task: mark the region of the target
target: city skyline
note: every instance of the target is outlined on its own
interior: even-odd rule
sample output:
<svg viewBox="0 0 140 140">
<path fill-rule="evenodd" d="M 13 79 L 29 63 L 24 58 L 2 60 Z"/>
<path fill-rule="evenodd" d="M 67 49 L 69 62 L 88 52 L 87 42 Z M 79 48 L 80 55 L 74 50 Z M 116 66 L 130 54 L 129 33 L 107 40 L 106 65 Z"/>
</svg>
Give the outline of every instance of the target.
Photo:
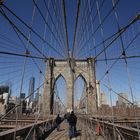
<svg viewBox="0 0 140 140">
<path fill-rule="evenodd" d="M 28 92 L 29 100 L 32 101 L 34 100 L 34 94 L 35 96 L 34 90 L 35 82 L 35 78 L 33 76 L 30 78 L 29 85 L 29 91 Z"/>
<path fill-rule="evenodd" d="M 12 140 L 21 139 L 43 139 L 51 140 L 70 139 L 91 140 L 95 139 L 112 140 L 128 140 L 140 139 L 140 46 L 140 0 L 49 0 L 0 0 L 0 139 Z"/>
<path fill-rule="evenodd" d="M 110 83 L 107 82 L 107 77 L 103 75 L 105 75 L 107 66 L 104 61 L 99 61 L 105 57 L 103 54 L 98 57 L 96 64 L 96 79 L 100 81 L 101 88 L 100 86 L 101 91 L 105 93 L 109 101 L 110 99 L 110 91 L 105 87 L 110 85 L 112 89 L 118 93 L 123 92 L 128 93 L 128 99 L 132 101 L 131 93 L 129 85 L 128 75 L 130 74 L 131 80 L 132 91 L 134 95 L 135 99 L 140 99 L 140 94 L 139 96 L 140 88 L 140 81 L 138 77 L 139 73 L 139 58 L 135 59 L 127 59 L 128 63 L 128 68 L 129 73 L 127 74 L 124 60 L 119 60 L 113 67 L 109 72 Z M 2 53 L 0 63 L 2 64 L 0 71 L 1 75 L 1 79 L 0 83 L 4 84 L 7 82 L 12 82 L 12 92 L 14 96 L 19 96 L 22 78 L 23 69 L 25 60 L 26 60 L 26 66 L 23 81 L 22 92 L 28 94 L 28 83 L 30 75 L 34 76 L 36 80 L 35 89 L 44 82 L 45 70 L 46 67 L 44 61 L 36 59 L 36 64 L 29 58 L 24 58 L 16 56 L 6 56 Z M 1 22 L 0 26 L 1 30 L 0 38 L 1 44 L 0 51 L 6 51 L 19 53 L 26 54 L 26 50 L 24 46 L 28 47 L 31 55 L 35 56 L 43 57 L 32 46 L 32 45 L 27 43 L 29 42 L 20 36 L 24 43 L 23 45 L 14 31 L 12 26 L 8 22 L 6 19 L 1 16 L 0 18 Z M 35 11 L 35 16 L 33 21 L 31 20 L 33 9 L 33 5 L 31 1 L 28 2 L 28 5 L 26 5 L 27 1 L 20 1 L 16 0 L 15 2 L 9 1 L 5 1 L 5 5 L 8 7 L 21 18 L 25 20 L 25 22 L 29 24 L 32 23 L 34 28 L 39 34 L 43 35 L 45 27 L 45 24 L 43 20 L 40 16 L 37 9 Z M 137 15 L 139 11 L 139 7 L 136 0 L 134 1 L 130 0 L 127 4 L 122 0 L 116 7 L 120 25 L 120 27 L 124 27 L 126 25 Z M 77 3 L 73 0 L 66 3 L 67 15 L 72 18 L 67 18 L 68 30 L 69 42 L 70 50 L 71 52 L 74 33 L 73 35 L 74 26 L 74 22 L 76 10 L 71 10 L 71 8 L 75 9 Z M 107 19 L 103 25 L 103 30 L 104 34 L 103 38 L 105 39 L 114 33 L 118 31 L 117 23 L 116 21 L 114 12 Z M 91 39 L 89 43 L 85 45 L 87 49 L 82 49 L 78 54 L 88 53 L 80 58 L 95 57 L 95 50 L 90 52 L 90 48 L 95 46 L 103 40 L 101 38 L 100 27 L 98 31 L 94 36 L 95 42 Z M 44 52 L 48 57 L 63 58 L 57 53 L 48 45 L 39 39 L 33 34 L 31 34 L 31 39 L 36 46 L 40 49 L 44 46 Z M 131 40 L 130 36 L 134 37 L 139 30 L 139 20 L 127 30 L 127 32 L 122 35 L 125 49 Z M 120 38 L 112 45 L 112 49 L 107 49 L 108 58 L 118 57 L 121 53 L 120 42 Z M 50 41 L 50 45 L 55 46 L 59 52 L 61 50 L 59 44 L 48 28 L 47 27 L 45 38 Z M 137 55 L 140 51 L 138 46 L 139 42 L 139 36 L 133 43 L 127 51 L 127 55 Z M 105 4 L 100 12 L 102 20 L 112 7 L 112 1 L 107 0 Z M 5 10 L 6 13 L 21 30 L 24 33 L 28 36 L 29 35 L 26 28 L 14 18 L 12 14 Z M 44 5 L 40 1 L 39 6 L 44 12 L 44 17 L 46 12 Z M 117 100 L 117 95 L 112 92 L 111 91 L 113 103 Z M 52 25 L 53 30 L 57 33 L 49 16 L 48 22 Z M 115 60 L 107 62 L 109 68 L 113 64 Z M 122 7 L 127 7 L 127 9 L 131 9 L 131 12 L 127 13 Z M 86 26 L 90 29 L 85 29 L 87 30 L 91 29 L 90 19 L 89 17 L 89 22 Z M 90 32 L 86 31 L 83 35 L 84 37 L 87 34 L 91 35 L 92 29 Z M 99 46 L 96 50 L 97 54 L 103 46 Z M 97 15 L 95 22 L 96 23 L 99 23 L 99 18 Z M 79 92 L 81 92 L 77 94 L 82 94 L 83 87 L 81 87 Z M 64 93 L 61 89 L 58 93 Z M 52 3 L 50 3 L 50 10 L 52 7 Z M 97 6 L 95 3 L 94 8 L 95 10 Z M 95 29 L 97 26 L 95 23 L 94 27 Z M 24 11 L 24 7 L 26 7 L 26 11 Z M 94 9 L 92 15 L 94 17 Z M 77 95 L 78 99 L 81 96 Z M 42 86 L 40 90 L 42 93 Z M 40 66 L 41 70 L 37 67 Z M 107 41 L 105 45 L 108 45 Z M 81 48 L 83 45 L 81 42 Z M 58 1 L 58 5 L 60 4 Z M 101 4 L 99 1 L 99 5 Z M 88 11 L 84 11 L 88 13 Z M 39 77 L 41 77 L 39 81 Z M 78 85 L 82 85 L 82 83 Z"/>
</svg>

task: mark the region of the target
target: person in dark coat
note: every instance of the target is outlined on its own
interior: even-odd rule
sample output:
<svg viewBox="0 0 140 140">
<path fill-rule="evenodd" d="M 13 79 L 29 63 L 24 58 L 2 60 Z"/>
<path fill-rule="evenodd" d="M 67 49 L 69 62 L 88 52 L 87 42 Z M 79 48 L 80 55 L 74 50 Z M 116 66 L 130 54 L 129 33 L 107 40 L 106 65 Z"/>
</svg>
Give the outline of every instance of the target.
<svg viewBox="0 0 140 140">
<path fill-rule="evenodd" d="M 64 119 L 67 119 L 67 114 L 64 114 Z"/>
<path fill-rule="evenodd" d="M 76 133 L 76 128 L 77 118 L 73 111 L 72 111 L 69 117 L 68 116 L 69 130 L 69 137 L 71 138 L 75 137 Z"/>
<path fill-rule="evenodd" d="M 60 128 L 61 118 L 59 115 L 60 114 L 58 114 L 55 120 L 56 125 L 57 129 L 58 132 Z"/>
<path fill-rule="evenodd" d="M 65 114 L 64 117 L 65 122 L 67 122 L 67 114 Z"/>
</svg>

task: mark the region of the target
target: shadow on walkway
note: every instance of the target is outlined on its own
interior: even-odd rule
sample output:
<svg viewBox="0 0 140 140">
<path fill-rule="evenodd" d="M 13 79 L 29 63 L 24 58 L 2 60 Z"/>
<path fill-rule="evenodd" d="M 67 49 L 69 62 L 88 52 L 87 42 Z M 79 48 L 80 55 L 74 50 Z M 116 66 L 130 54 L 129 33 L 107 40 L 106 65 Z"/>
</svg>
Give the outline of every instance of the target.
<svg viewBox="0 0 140 140">
<path fill-rule="evenodd" d="M 81 130 L 77 130 L 74 138 L 75 138 L 79 136 L 81 136 Z"/>
<path fill-rule="evenodd" d="M 56 132 L 66 131 L 64 130 L 66 129 L 58 129 L 60 130 Z"/>
</svg>

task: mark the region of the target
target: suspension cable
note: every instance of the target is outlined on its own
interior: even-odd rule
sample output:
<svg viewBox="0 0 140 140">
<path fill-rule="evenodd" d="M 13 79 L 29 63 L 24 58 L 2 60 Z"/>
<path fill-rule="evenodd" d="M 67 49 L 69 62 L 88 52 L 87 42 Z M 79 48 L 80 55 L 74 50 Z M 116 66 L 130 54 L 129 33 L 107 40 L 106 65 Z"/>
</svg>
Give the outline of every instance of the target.
<svg viewBox="0 0 140 140">
<path fill-rule="evenodd" d="M 63 43 L 59 33 L 55 23 L 51 15 L 50 10 L 49 10 L 45 0 L 44 1 L 44 3 L 47 10 L 48 11 L 48 15 L 49 15 L 51 20 L 53 24 L 59 39 L 61 43 L 60 47 L 62 48 L 63 51 L 62 45 L 63 46 L 65 45 L 63 44 L 64 42 Z M 44 19 L 46 20 L 45 17 Z M 65 50 L 64 51 L 65 53 Z"/>
<path fill-rule="evenodd" d="M 38 6 L 35 1 L 36 0 L 33 0 L 33 2 L 35 5 L 37 9 L 43 20 L 46 24 L 47 26 L 54 38 L 58 43 L 61 48 L 61 45 L 59 41 L 58 40 L 58 39 L 52 30 L 49 24 L 48 25 L 48 21 L 47 23 L 44 16 L 43 15 L 43 14 Z"/>
<path fill-rule="evenodd" d="M 65 0 L 62 1 L 63 9 L 63 13 L 64 21 L 65 31 L 66 41 L 66 45 L 68 58 L 70 58 L 69 53 L 69 42 L 67 41 L 69 41 L 67 27 L 67 22 L 66 13 Z"/>
<path fill-rule="evenodd" d="M 14 24 L 4 12 L 0 11 L 1 14 L 7 19 L 11 26 L 12 24 L 13 28 L 14 28 L 26 39 L 24 40 L 28 40 L 28 39 L 24 33 Z M 45 40 L 41 40 L 43 41 L 52 49 L 58 54 L 64 58 L 66 57 L 61 53 L 48 42 Z M 32 45 L 30 46 L 34 46 L 32 47 L 36 49 L 34 50 L 36 50 L 42 55 L 43 55 L 44 58 L 48 58 L 43 54 L 41 52 L 34 43 L 30 40 L 29 43 Z"/>
<path fill-rule="evenodd" d="M 101 36 L 103 44 L 103 49 L 106 47 L 104 43 L 104 34 L 102 21 L 100 12 L 99 7 L 98 1 L 96 1 L 97 8 L 99 20 L 100 28 Z M 109 89 L 110 101 L 112 110 L 111 108 L 112 115 L 112 119 L 114 125 L 114 112 L 112 106 L 112 97 L 111 92 Z M 106 71 L 108 68 L 108 64 L 106 50 L 104 50 L 104 55 L 105 59 Z M 110 78 L 109 77 L 109 72 L 107 75 L 107 82 L 110 88 L 111 88 Z M 113 124 L 113 128 L 114 140 L 116 140 L 115 128 Z"/>
<path fill-rule="evenodd" d="M 118 33 L 118 34 L 107 46 L 98 53 L 95 57 L 95 59 L 101 55 L 109 46 L 110 48 L 110 44 L 111 46 L 114 42 L 115 41 L 120 37 L 120 35 L 124 33 L 129 27 L 140 19 L 140 14 L 138 14 L 134 19 L 129 22 L 129 24 L 122 28 L 120 30 Z"/>
<path fill-rule="evenodd" d="M 74 57 L 75 45 L 76 38 L 77 34 L 77 28 L 79 17 L 80 10 L 80 6 L 81 0 L 78 0 L 77 7 L 76 18 L 75 22 L 74 35 L 73 43 L 72 50 L 72 57 Z"/>
<path fill-rule="evenodd" d="M 82 46 L 80 47 L 80 46 L 82 42 L 82 37 L 84 39 L 83 33 L 84 35 L 86 31 L 85 28 L 88 23 L 89 17 L 92 21 L 91 20 L 92 24 L 91 26 L 93 26 L 93 22 L 94 24 L 96 17 L 97 19 L 97 10 L 94 17 L 92 18 L 90 18 L 93 10 L 94 8 L 95 3 L 96 5 L 96 0 L 94 0 L 94 1 L 90 9 L 90 13 L 88 14 L 87 19 L 85 22 L 85 24 L 82 31 L 81 36 L 80 35 L 77 45 L 78 43 L 77 50 L 79 47 L 79 51 L 78 49 L 77 54 L 80 52 L 80 48 L 82 50 Z M 100 6 L 100 10 L 102 8 L 105 1 L 106 0 L 103 0 Z M 88 28 L 90 29 L 90 25 Z M 90 7 L 90 6 L 89 5 L 89 7 Z M 94 31 L 94 30 L 93 29 L 93 31 Z M 94 36 L 94 35 L 93 34 L 93 36 Z"/>
<path fill-rule="evenodd" d="M 86 39 L 86 43 L 85 41 L 81 46 L 81 47 L 77 53 L 79 54 L 79 52 L 81 52 L 84 46 L 90 41 L 93 36 L 99 29 L 101 25 L 99 23 L 99 27 L 98 25 L 97 27 L 93 33 L 92 33 L 88 39 L 87 41 Z M 102 20 L 102 24 L 103 24 L 113 11 L 114 9 L 115 8 L 111 8 L 109 12 L 107 14 Z M 118 5 L 120 0 L 118 0 L 115 4 L 116 7 Z"/>
</svg>

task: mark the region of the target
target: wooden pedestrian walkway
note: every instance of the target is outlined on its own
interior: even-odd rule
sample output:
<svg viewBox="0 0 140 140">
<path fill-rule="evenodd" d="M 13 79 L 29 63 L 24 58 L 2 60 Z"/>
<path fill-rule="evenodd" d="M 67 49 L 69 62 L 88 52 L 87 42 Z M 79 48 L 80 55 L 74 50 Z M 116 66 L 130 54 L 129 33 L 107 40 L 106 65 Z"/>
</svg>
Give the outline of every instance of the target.
<svg viewBox="0 0 140 140">
<path fill-rule="evenodd" d="M 72 140 L 104 140 L 103 137 L 99 136 L 97 136 L 99 137 L 95 136 L 95 133 L 83 124 L 79 121 L 78 120 L 77 127 L 77 135 L 76 137 L 71 139 Z M 45 139 L 48 140 L 69 140 L 68 131 L 69 130 L 68 127 L 69 129 L 68 123 L 64 121 L 65 122 L 62 122 L 60 129 L 60 131 L 57 131 L 56 129 L 48 136 L 49 137 Z"/>
</svg>

